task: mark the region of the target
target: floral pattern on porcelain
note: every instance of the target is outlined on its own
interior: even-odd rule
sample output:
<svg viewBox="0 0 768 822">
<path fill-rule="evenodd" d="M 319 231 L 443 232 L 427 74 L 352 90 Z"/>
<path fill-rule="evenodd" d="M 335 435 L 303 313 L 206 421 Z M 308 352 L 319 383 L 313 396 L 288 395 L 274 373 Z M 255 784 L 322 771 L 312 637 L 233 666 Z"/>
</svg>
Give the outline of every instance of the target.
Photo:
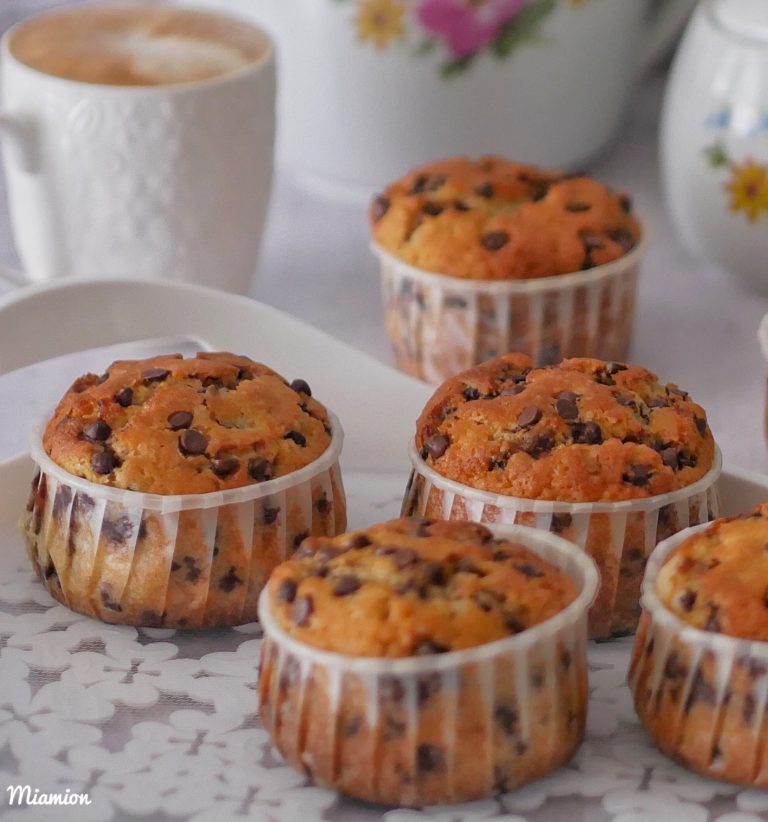
<svg viewBox="0 0 768 822">
<path fill-rule="evenodd" d="M 396 44 L 418 56 L 439 55 L 439 72 L 445 77 L 457 75 L 468 69 L 479 55 L 487 53 L 500 60 L 510 57 L 521 45 L 543 41 L 542 28 L 548 17 L 560 6 L 580 7 L 591 0 L 333 0 L 338 4 L 356 6 L 352 20 L 358 41 L 382 50 Z"/>
<path fill-rule="evenodd" d="M 703 149 L 704 160 L 714 172 L 728 174 L 722 186 L 730 211 L 743 216 L 752 224 L 757 224 L 768 210 L 768 160 L 762 161 L 747 153 L 740 160 L 735 158 L 733 151 L 728 148 L 728 134 L 734 123 L 734 111 L 731 106 L 725 105 L 718 108 L 705 118 L 705 126 L 715 132 L 714 140 Z M 738 111 L 738 132 L 742 141 L 748 140 L 757 151 L 768 138 L 768 112 L 750 110 L 745 112 Z"/>
</svg>

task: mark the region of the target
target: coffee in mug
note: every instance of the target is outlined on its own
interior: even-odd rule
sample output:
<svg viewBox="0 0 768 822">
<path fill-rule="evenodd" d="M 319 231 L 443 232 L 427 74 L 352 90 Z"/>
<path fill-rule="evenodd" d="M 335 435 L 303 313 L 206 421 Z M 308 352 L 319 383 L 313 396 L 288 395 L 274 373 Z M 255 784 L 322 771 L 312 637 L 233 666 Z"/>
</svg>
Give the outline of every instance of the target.
<svg viewBox="0 0 768 822">
<path fill-rule="evenodd" d="M 275 79 L 273 46 L 268 35 L 255 25 L 225 14 L 141 2 L 83 5 L 47 12 L 19 23 L 3 36 L 1 66 L 3 95 L 0 129 L 13 237 L 28 280 L 42 281 L 63 277 L 168 279 L 204 284 L 242 293 L 248 290 L 254 274 L 271 190 L 273 164 Z"/>
</svg>

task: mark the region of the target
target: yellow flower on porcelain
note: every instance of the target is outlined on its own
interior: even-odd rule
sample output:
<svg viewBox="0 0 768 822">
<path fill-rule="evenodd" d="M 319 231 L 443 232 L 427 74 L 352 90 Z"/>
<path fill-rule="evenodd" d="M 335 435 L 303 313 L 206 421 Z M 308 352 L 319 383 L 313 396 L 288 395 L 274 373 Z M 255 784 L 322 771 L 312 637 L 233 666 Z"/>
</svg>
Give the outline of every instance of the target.
<svg viewBox="0 0 768 822">
<path fill-rule="evenodd" d="M 750 222 L 755 222 L 763 211 L 768 211 L 768 167 L 747 159 L 741 164 L 732 164 L 730 168 L 731 172 L 731 179 L 725 186 L 731 197 L 730 208 L 733 212 L 744 211 Z"/>
<path fill-rule="evenodd" d="M 386 48 L 392 40 L 402 37 L 405 31 L 404 21 L 405 9 L 403 0 L 361 0 L 355 20 L 358 39 L 363 42 L 368 41 L 380 49 Z"/>
</svg>

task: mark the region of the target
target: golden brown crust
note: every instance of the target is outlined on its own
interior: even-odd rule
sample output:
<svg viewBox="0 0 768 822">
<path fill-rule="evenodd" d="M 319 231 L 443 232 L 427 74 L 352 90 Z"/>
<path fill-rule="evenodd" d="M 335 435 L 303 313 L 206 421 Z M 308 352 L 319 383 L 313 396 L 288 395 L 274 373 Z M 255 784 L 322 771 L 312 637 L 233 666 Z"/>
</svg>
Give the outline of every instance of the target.
<svg viewBox="0 0 768 822">
<path fill-rule="evenodd" d="M 325 451 L 331 439 L 326 409 L 306 392 L 306 384 L 296 380 L 293 388 L 276 372 L 247 358 L 227 353 L 201 353 L 187 360 L 178 355 L 160 356 L 138 361 L 117 361 L 101 376 L 87 374 L 76 381 L 60 402 L 44 432 L 44 448 L 55 462 L 70 473 L 100 484 L 156 494 L 193 494 L 230 489 L 288 474 L 311 463 Z"/>
<path fill-rule="evenodd" d="M 615 193 L 596 181 L 586 177 L 568 177 L 554 171 L 513 163 L 499 157 L 487 156 L 475 161 L 460 157 L 434 162 L 416 169 L 394 183 L 374 200 L 369 213 L 374 241 L 407 263 L 428 271 L 460 278 L 494 280 L 539 278 L 580 271 L 619 259 L 640 241 L 641 227 L 631 213 L 631 203 L 627 195 Z"/>
<path fill-rule="evenodd" d="M 685 622 L 704 630 L 757 641 L 768 641 L 768 517 L 768 503 L 763 503 L 748 513 L 718 520 L 703 531 L 691 536 L 678 547 L 660 571 L 656 584 L 658 594 L 663 604 Z"/>
<path fill-rule="evenodd" d="M 676 386 L 660 384 L 656 376 L 642 367 L 589 359 L 566 359 L 558 365 L 532 369 L 529 357 L 511 353 L 479 365 L 445 382 L 428 402 L 417 423 L 416 446 L 427 463 L 443 476 L 474 488 L 524 498 L 569 501 L 613 501 L 650 497 L 690 485 L 709 472 L 714 460 L 714 441 L 702 408 Z"/>
<path fill-rule="evenodd" d="M 333 538 L 308 538 L 294 557 L 274 570 L 268 584 L 271 610 L 279 625 L 294 638 L 321 649 L 357 656 L 398 657 L 446 652 L 472 647 L 518 633 L 555 615 L 576 598 L 574 584 L 561 572 L 520 545 L 494 538 L 488 528 L 472 523 L 446 522 L 403 518 Z"/>
</svg>

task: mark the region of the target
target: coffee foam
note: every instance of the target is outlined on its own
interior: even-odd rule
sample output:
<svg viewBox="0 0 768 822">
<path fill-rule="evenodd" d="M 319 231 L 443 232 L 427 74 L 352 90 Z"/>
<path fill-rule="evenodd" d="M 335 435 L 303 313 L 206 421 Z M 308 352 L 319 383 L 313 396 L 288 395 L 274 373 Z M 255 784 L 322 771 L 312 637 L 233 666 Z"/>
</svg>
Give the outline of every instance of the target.
<svg viewBox="0 0 768 822">
<path fill-rule="evenodd" d="M 236 71 L 259 59 L 267 48 L 266 38 L 256 29 L 246 23 L 220 15 L 175 7 L 160 7 L 142 4 L 107 6 L 86 6 L 42 15 L 21 24 L 11 36 L 10 49 L 15 58 L 34 69 L 70 80 L 109 85 L 159 85 L 201 81 Z"/>
</svg>

